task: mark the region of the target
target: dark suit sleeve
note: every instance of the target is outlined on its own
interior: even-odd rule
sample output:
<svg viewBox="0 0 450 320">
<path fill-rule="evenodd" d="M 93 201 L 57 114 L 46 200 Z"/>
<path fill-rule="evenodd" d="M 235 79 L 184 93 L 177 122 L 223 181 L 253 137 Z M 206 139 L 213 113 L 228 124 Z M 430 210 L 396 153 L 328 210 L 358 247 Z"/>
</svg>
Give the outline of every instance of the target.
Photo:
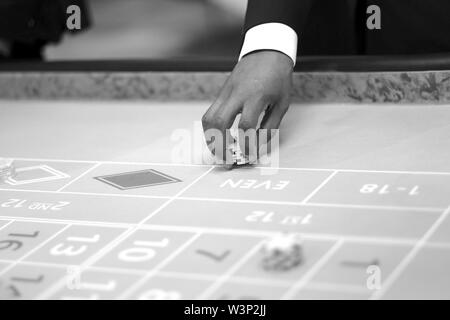
<svg viewBox="0 0 450 320">
<path fill-rule="evenodd" d="M 248 3 L 244 28 L 244 33 L 249 29 L 260 24 L 274 22 L 286 24 L 292 28 L 298 33 L 305 25 L 313 0 L 248 0 Z"/>
</svg>

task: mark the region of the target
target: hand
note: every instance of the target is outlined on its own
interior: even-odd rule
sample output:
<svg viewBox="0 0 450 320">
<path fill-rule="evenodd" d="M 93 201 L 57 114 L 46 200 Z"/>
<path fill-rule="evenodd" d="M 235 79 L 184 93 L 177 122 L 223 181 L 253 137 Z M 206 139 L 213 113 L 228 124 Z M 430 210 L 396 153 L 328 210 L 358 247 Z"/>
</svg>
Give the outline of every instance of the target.
<svg viewBox="0 0 450 320">
<path fill-rule="evenodd" d="M 237 114 L 242 113 L 238 126 L 242 130 L 256 129 L 260 115 L 265 110 L 265 114 L 260 125 L 260 129 L 278 129 L 282 119 L 289 108 L 290 94 L 292 83 L 293 62 L 289 57 L 282 53 L 275 51 L 258 51 L 243 57 L 235 67 L 225 84 L 216 100 L 203 116 L 202 122 L 207 144 L 212 153 L 220 160 L 232 159 L 226 144 L 227 130 L 232 126 Z M 223 141 L 215 141 L 215 135 L 210 134 L 215 129 L 222 133 Z M 244 141 L 239 141 L 241 149 L 248 155 L 249 147 Z M 233 165 L 225 162 L 225 167 L 230 169 Z"/>
</svg>

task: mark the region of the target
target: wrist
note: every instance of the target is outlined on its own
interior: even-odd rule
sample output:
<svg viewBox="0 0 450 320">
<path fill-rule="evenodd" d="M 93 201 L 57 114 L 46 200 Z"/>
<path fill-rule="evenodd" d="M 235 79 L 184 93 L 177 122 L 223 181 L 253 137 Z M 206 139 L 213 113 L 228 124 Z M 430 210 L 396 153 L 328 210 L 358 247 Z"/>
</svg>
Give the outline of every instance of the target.
<svg viewBox="0 0 450 320">
<path fill-rule="evenodd" d="M 253 51 L 247 54 L 241 58 L 241 61 L 244 61 L 256 59 L 261 61 L 264 65 L 269 66 L 275 66 L 280 69 L 284 72 L 292 72 L 294 68 L 294 64 L 292 60 L 289 56 L 282 52 L 274 50 L 256 50 L 258 51 Z"/>
</svg>

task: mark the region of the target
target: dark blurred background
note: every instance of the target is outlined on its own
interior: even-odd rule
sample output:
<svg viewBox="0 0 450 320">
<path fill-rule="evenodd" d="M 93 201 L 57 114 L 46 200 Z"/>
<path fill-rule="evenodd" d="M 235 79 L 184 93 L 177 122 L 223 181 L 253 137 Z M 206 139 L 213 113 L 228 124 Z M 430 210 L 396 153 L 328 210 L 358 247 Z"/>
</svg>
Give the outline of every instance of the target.
<svg viewBox="0 0 450 320">
<path fill-rule="evenodd" d="M 84 32 L 70 33 L 63 33 L 60 40 L 46 45 L 42 49 L 43 57 L 48 60 L 156 59 L 182 57 L 234 57 L 239 54 L 242 38 L 242 28 L 247 0 L 85 0 L 85 4 L 88 9 L 90 18 L 90 25 Z M 8 18 L 8 2 L 13 6 L 20 0 L 1 0 L 0 8 Z M 12 20 L 7 27 L 12 25 Z M 46 1 L 51 5 L 51 1 Z"/>
</svg>

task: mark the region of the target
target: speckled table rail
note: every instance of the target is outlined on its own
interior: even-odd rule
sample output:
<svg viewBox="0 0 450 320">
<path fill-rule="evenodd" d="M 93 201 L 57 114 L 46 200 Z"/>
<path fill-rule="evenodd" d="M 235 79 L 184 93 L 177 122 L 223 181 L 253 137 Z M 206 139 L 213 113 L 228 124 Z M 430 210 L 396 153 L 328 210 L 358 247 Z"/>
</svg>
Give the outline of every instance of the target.
<svg viewBox="0 0 450 320">
<path fill-rule="evenodd" d="M 194 100 L 213 100 L 222 86 L 227 76 L 225 72 L 94 72 L 90 73 L 76 72 L 2 72 L 0 76 L 0 99 L 93 99 L 104 100 L 111 99 Z M 418 72 L 332 72 L 294 73 L 293 101 L 300 102 L 365 102 L 416 103 L 445 104 L 450 103 L 450 71 L 422 71 Z"/>
</svg>

